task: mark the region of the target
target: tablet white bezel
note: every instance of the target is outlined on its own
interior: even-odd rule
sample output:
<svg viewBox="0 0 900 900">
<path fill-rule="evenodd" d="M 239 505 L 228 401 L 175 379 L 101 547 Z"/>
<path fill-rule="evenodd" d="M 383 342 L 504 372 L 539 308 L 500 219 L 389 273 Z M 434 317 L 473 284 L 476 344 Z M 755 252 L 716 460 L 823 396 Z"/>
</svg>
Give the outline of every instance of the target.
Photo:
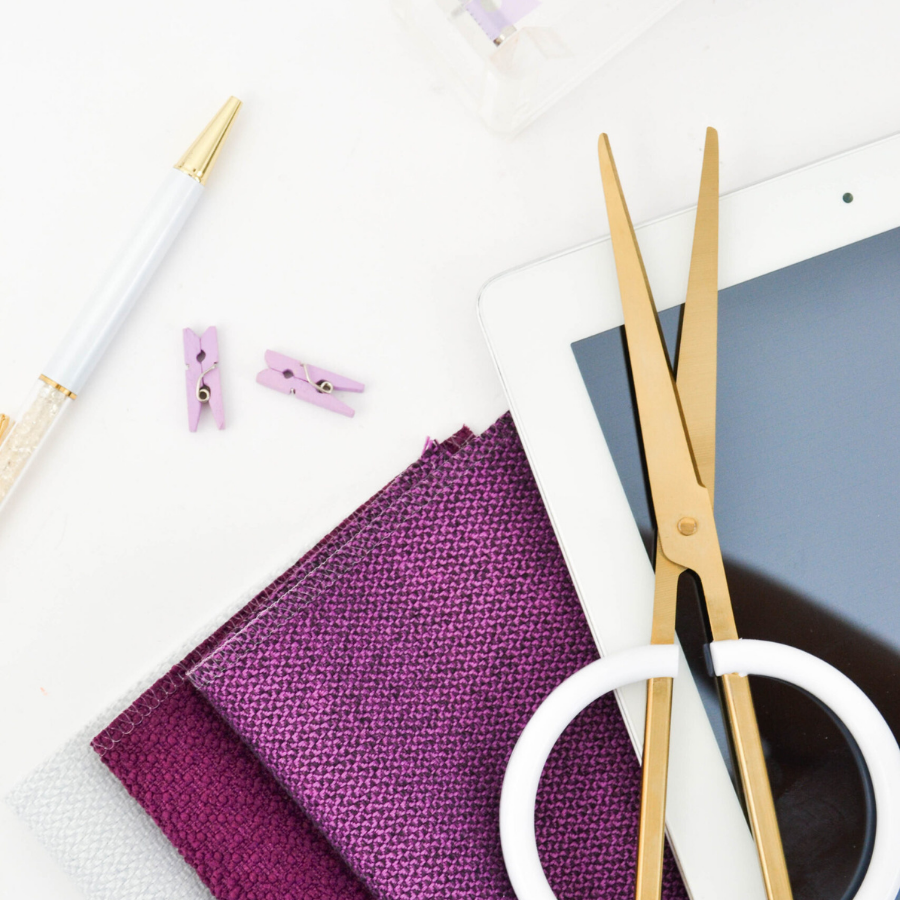
<svg viewBox="0 0 900 900">
<path fill-rule="evenodd" d="M 479 316 L 515 421 L 597 645 L 603 655 L 649 642 L 654 574 L 572 353 L 572 342 L 623 324 L 611 245 L 606 237 L 496 276 L 483 287 L 479 299 Z M 722 289 L 900 226 L 900 136 L 894 136 L 720 198 L 720 285 Z M 667 831 L 692 900 L 761 900 L 765 897 L 754 845 L 698 694 L 690 678 L 675 680 L 667 810 Z M 656 304 L 660 310 L 684 302 L 694 221 L 693 208 L 636 228 Z M 617 694 L 625 721 L 639 756 L 643 735 L 645 688 L 638 683 Z M 599 174 L 596 186 L 598 210 L 603 206 Z M 851 204 L 842 200 L 846 191 L 854 195 Z"/>
</svg>

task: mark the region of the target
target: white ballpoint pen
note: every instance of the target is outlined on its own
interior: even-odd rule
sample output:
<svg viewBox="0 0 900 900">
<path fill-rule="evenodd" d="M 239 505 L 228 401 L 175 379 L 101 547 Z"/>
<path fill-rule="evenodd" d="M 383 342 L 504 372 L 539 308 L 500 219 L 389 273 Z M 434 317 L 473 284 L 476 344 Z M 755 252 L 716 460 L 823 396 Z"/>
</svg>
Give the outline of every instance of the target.
<svg viewBox="0 0 900 900">
<path fill-rule="evenodd" d="M 64 412 L 72 403 L 171 246 L 203 192 L 205 183 L 242 102 L 232 96 L 170 172 L 139 224 L 45 367 L 16 420 L 0 415 L 0 507 L 5 502 L 40 447 Z"/>
</svg>

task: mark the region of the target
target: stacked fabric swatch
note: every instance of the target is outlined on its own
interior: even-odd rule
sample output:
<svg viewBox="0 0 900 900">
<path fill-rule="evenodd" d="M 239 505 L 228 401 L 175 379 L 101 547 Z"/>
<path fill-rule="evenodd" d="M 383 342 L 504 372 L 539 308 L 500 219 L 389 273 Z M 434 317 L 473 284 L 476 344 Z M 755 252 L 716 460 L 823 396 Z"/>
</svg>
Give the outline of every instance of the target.
<svg viewBox="0 0 900 900">
<path fill-rule="evenodd" d="M 423 456 L 269 586 L 141 696 L 94 739 L 93 747 L 219 900 L 420 900 L 426 898 L 513 900 L 499 848 L 499 796 L 505 765 L 516 739 L 541 700 L 562 680 L 595 658 L 593 643 L 511 419 L 506 415 L 479 438 L 465 429 L 443 444 L 431 444 Z M 539 792 L 536 830 L 544 868 L 559 899 L 633 897 L 640 773 L 632 747 L 612 697 L 590 706 L 565 732 L 547 763 Z M 663 885 L 666 900 L 687 896 L 670 856 Z"/>
</svg>

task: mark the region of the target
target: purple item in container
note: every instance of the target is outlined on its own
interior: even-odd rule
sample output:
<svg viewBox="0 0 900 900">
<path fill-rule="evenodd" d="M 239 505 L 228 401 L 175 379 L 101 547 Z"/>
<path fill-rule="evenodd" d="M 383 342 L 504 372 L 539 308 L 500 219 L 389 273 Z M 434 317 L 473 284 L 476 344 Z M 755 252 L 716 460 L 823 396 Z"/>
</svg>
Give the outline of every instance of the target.
<svg viewBox="0 0 900 900">
<path fill-rule="evenodd" d="M 378 900 L 510 900 L 513 895 L 503 867 L 498 830 L 499 795 L 505 764 L 521 730 L 549 690 L 596 657 L 593 642 L 509 415 L 420 478 L 364 527 L 309 566 L 299 564 L 281 579 L 276 601 L 259 606 L 242 628 L 209 652 L 190 674 L 192 681 L 302 809 Z M 560 900 L 633 897 L 640 771 L 614 699 L 607 696 L 591 706 L 568 728 L 551 755 L 541 783 L 536 818 L 538 844 L 548 878 Z M 670 900 L 687 896 L 671 858 L 667 855 L 663 896 Z"/>
<path fill-rule="evenodd" d="M 467 11 L 492 41 L 496 41 L 506 29 L 515 24 L 540 5 L 540 0 L 469 0 L 464 7 Z"/>
</svg>

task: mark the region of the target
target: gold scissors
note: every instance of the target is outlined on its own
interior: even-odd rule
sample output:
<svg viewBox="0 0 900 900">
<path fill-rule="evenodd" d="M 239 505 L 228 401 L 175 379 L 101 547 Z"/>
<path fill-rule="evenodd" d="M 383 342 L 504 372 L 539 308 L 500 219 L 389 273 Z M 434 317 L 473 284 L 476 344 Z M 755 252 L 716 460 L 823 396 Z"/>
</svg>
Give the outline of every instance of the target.
<svg viewBox="0 0 900 900">
<path fill-rule="evenodd" d="M 713 512 L 715 461 L 718 273 L 718 136 L 713 128 L 707 130 L 687 293 L 679 341 L 677 383 L 669 360 L 643 263 L 606 134 L 599 137 L 599 160 L 624 317 L 626 342 L 657 529 L 651 644 L 601 658 L 570 677 L 546 698 L 525 728 L 510 757 L 501 795 L 500 828 L 505 865 L 519 900 L 552 900 L 553 893 L 542 871 L 534 835 L 534 807 L 541 770 L 557 738 L 579 712 L 605 692 L 644 679 L 648 680 L 635 900 L 657 900 L 661 895 L 667 778 L 673 680 L 679 664 L 674 632 L 678 576 L 687 569 L 697 575 L 708 615 L 711 657 L 721 688 L 744 807 L 757 849 L 768 900 L 790 900 L 792 893 L 747 674 L 767 675 L 797 685 L 817 697 L 841 719 L 859 746 L 871 778 L 878 822 L 872 858 L 855 898 L 894 900 L 900 885 L 900 749 L 879 712 L 857 686 L 828 664 L 799 650 L 770 642 L 738 639 Z"/>
<path fill-rule="evenodd" d="M 674 644 L 677 583 L 682 571 L 693 570 L 700 582 L 713 641 L 738 639 L 713 512 L 716 400 L 718 255 L 718 136 L 711 127 L 707 131 L 687 293 L 679 341 L 677 386 L 670 366 L 650 288 L 606 134 L 601 136 L 597 147 L 625 322 L 625 331 L 657 530 L 651 644 Z M 758 852 L 768 900 L 789 900 L 792 895 L 748 678 L 734 673 L 721 676 L 721 688 L 746 810 Z M 654 900 L 660 896 L 672 689 L 672 678 L 648 679 L 636 893 L 636 900 Z"/>
</svg>

